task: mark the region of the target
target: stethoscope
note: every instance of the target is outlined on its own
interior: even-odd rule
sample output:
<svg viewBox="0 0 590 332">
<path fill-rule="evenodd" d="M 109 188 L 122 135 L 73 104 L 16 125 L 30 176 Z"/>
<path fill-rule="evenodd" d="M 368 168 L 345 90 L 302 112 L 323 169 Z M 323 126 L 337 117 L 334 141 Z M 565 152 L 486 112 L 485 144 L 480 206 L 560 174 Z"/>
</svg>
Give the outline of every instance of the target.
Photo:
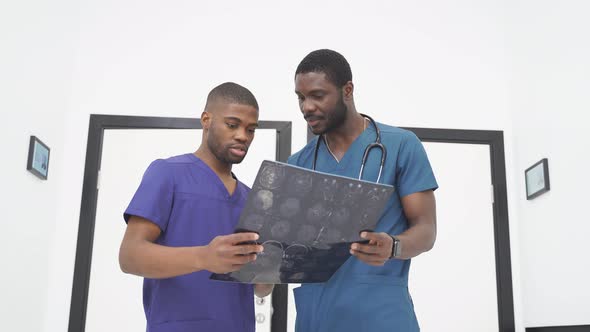
<svg viewBox="0 0 590 332">
<path fill-rule="evenodd" d="M 369 120 L 374 128 L 376 132 L 376 138 L 374 142 L 370 144 L 365 148 L 361 163 L 361 167 L 359 173 L 358 180 L 361 180 L 366 162 L 371 149 L 376 148 L 381 149 L 381 159 L 379 171 L 377 181 L 375 182 L 379 183 L 384 165 L 386 157 L 387 152 L 385 146 L 381 143 L 381 139 L 380 130 L 374 120 L 370 116 L 360 113 L 360 115 Z M 316 143 L 314 154 L 314 158 L 312 162 L 312 170 L 316 171 L 316 164 L 318 153 L 319 147 L 323 137 L 321 134 Z"/>
</svg>

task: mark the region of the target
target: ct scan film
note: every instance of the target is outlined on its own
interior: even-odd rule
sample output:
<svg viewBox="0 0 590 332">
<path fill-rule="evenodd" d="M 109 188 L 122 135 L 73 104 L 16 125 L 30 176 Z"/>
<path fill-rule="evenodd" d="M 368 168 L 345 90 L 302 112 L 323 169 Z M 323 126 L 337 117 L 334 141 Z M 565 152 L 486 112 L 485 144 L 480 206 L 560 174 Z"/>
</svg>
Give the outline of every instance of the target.
<svg viewBox="0 0 590 332">
<path fill-rule="evenodd" d="M 263 161 L 241 215 L 236 231 L 251 231 L 260 234 L 258 242 L 263 245 L 264 251 L 258 255 L 256 260 L 244 266 L 241 270 L 227 274 L 213 274 L 210 278 L 216 280 L 249 283 L 310 283 L 327 281 L 350 256 L 349 250 L 351 243 L 365 241 L 359 236 L 362 230 L 373 230 L 382 214 L 385 205 L 394 191 L 394 186 L 380 184 L 318 172 L 274 161 Z"/>
</svg>

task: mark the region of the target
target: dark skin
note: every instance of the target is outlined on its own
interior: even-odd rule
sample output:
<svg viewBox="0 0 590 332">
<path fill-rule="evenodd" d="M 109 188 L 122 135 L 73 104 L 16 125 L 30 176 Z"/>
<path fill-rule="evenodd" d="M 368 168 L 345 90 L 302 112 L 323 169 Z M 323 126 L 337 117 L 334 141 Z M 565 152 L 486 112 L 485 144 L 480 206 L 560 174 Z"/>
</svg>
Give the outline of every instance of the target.
<svg viewBox="0 0 590 332">
<path fill-rule="evenodd" d="M 119 254 L 119 263 L 123 272 L 150 278 L 168 278 L 205 270 L 216 273 L 227 273 L 239 270 L 244 265 L 256 259 L 256 254 L 263 251 L 263 246 L 255 244 L 244 245 L 239 243 L 257 240 L 259 236 L 255 233 L 240 233 L 218 236 L 205 246 L 181 247 L 168 247 L 154 243 L 161 234 L 160 228 L 152 222 L 141 217 L 133 216 L 129 219 Z M 202 142 L 195 154 L 213 170 L 224 184 L 229 194 L 233 194 L 237 186 L 237 181 L 231 174 L 232 164 L 242 162 L 254 137 L 255 130 L 258 125 L 258 110 L 252 106 L 226 102 L 220 100 L 210 104 L 202 114 L 201 121 L 203 132 Z M 255 285 L 255 294 L 260 297 L 268 295 L 272 290 L 272 285 Z"/>
<path fill-rule="evenodd" d="M 342 87 L 338 87 L 325 77 L 324 73 L 310 72 L 295 75 L 295 92 L 298 96 L 300 109 L 313 133 L 317 135 L 322 134 L 328 143 L 330 149 L 338 161 L 344 156 L 353 142 L 366 128 L 365 120 L 356 110 L 353 97 L 354 86 L 350 80 Z M 432 190 L 427 190 L 402 197 L 401 202 L 404 213 L 408 220 L 409 228 L 397 237 L 402 244 L 402 254 L 398 259 L 409 259 L 429 250 L 433 247 L 436 237 L 436 207 L 434 194 Z M 350 253 L 367 264 L 374 266 L 382 266 L 389 260 L 392 252 L 393 241 L 387 233 L 381 232 L 363 232 L 360 236 L 370 242 L 366 244 L 355 243 L 351 245 Z"/>
</svg>

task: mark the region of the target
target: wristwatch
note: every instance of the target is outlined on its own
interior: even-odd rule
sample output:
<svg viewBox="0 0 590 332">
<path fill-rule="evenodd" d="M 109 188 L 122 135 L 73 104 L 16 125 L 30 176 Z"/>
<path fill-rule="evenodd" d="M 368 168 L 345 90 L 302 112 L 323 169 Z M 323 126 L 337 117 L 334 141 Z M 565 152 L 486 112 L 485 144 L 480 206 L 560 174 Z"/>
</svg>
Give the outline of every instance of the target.
<svg viewBox="0 0 590 332">
<path fill-rule="evenodd" d="M 393 239 L 392 250 L 390 257 L 390 259 L 393 258 L 399 258 L 401 255 L 402 248 L 401 241 L 396 237 L 392 235 L 389 236 Z"/>
</svg>

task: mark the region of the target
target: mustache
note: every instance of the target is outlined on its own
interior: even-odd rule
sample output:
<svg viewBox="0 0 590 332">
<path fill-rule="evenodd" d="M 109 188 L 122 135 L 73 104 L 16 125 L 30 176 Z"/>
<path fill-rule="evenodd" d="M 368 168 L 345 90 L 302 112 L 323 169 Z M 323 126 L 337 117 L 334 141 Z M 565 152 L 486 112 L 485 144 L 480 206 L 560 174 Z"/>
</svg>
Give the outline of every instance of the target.
<svg viewBox="0 0 590 332">
<path fill-rule="evenodd" d="M 323 119 L 323 117 L 311 114 L 307 115 L 304 115 L 304 119 L 307 121 L 313 121 Z"/>
<path fill-rule="evenodd" d="M 246 145 L 242 144 L 232 144 L 227 146 L 228 149 L 233 149 L 231 148 L 237 149 L 248 152 L 248 147 Z"/>
</svg>

